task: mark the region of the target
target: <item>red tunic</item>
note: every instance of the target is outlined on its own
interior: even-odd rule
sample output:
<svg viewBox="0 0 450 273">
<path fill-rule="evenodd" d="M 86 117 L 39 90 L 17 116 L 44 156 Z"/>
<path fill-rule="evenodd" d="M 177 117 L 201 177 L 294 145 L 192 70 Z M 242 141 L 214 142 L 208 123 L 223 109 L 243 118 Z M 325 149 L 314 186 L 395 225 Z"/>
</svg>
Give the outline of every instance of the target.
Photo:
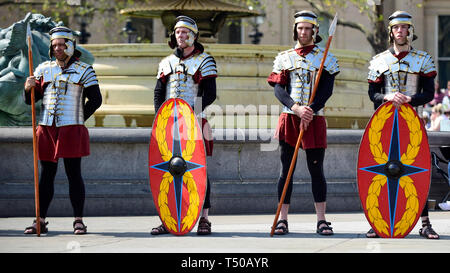
<svg viewBox="0 0 450 273">
<path fill-rule="evenodd" d="M 58 127 L 54 126 L 45 126 L 39 125 L 37 129 L 38 155 L 39 160 L 46 161 L 57 162 L 59 158 L 74 158 L 86 156 L 90 155 L 89 136 L 88 129 L 83 125 L 73 125 Z"/>
<path fill-rule="evenodd" d="M 52 126 L 39 125 L 36 131 L 38 147 L 38 159 L 44 161 L 57 162 L 59 158 L 74 158 L 86 156 L 90 155 L 89 136 L 88 129 L 83 125 L 73 125 L 57 127 L 53 124 Z M 43 81 L 37 81 L 36 92 L 39 92 L 43 95 L 45 88 Z"/>
<path fill-rule="evenodd" d="M 205 146 L 206 155 L 208 156 L 212 156 L 213 150 L 213 141 L 212 130 L 208 122 L 205 118 L 202 118 L 202 130 L 203 138 Z"/>
<path fill-rule="evenodd" d="M 304 133 L 301 144 L 301 149 L 323 148 L 327 148 L 326 120 L 324 116 L 314 116 L 313 120 L 309 124 L 307 129 Z M 279 118 L 277 127 L 274 138 L 284 141 L 295 148 L 300 132 L 300 118 L 293 114 L 286 113 L 282 113 Z"/>
</svg>

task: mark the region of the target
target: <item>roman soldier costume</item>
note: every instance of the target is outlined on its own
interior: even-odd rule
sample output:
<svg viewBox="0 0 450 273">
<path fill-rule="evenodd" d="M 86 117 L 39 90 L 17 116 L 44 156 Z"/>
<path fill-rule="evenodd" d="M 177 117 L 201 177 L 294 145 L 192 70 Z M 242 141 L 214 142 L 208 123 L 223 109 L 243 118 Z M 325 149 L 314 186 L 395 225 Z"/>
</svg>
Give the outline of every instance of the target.
<svg viewBox="0 0 450 273">
<path fill-rule="evenodd" d="M 268 83 L 274 87 L 275 95 L 283 105 L 283 111 L 280 115 L 275 135 L 279 141 L 281 152 L 281 162 L 282 168 L 278 183 L 278 199 L 280 199 L 294 153 L 297 140 L 301 130 L 300 126 L 301 120 L 291 109 L 296 104 L 303 106 L 309 106 L 314 112 L 313 118 L 303 136 L 301 146 L 306 151 L 308 166 L 311 176 L 314 202 L 326 202 L 326 182 L 323 172 L 323 163 L 326 145 L 326 121 L 324 116 L 323 107 L 332 94 L 335 76 L 339 73 L 339 66 L 336 58 L 330 52 L 326 58 L 323 70 L 315 97 L 311 105 L 308 104 L 316 78 L 317 73 L 324 55 L 324 49 L 315 44 L 322 40 L 318 33 L 318 27 L 317 17 L 312 11 L 302 11 L 295 14 L 295 20 L 293 28 L 294 41 L 297 41 L 297 24 L 303 22 L 311 23 L 313 30 L 312 38 L 314 44 L 295 48 L 279 53 L 275 59 L 272 72 L 268 78 Z M 283 203 L 290 204 L 290 198 L 292 191 L 292 177 Z M 287 220 L 280 220 L 287 227 Z M 326 228 L 331 230 L 331 226 Z"/>
<path fill-rule="evenodd" d="M 213 103 L 216 98 L 216 87 L 217 67 L 214 58 L 208 54 L 204 52 L 204 47 L 197 41 L 199 34 L 197 24 L 192 18 L 185 16 L 178 16 L 175 21 L 174 32 L 170 35 L 169 46 L 173 49 L 175 49 L 173 54 L 169 55 L 160 62 L 157 74 L 157 83 L 154 92 L 154 99 L 155 113 L 167 98 L 181 98 L 190 104 L 196 114 L 201 120 L 202 131 L 205 145 L 206 155 L 212 157 L 213 145 L 213 141 L 211 129 L 205 117 L 204 111 L 206 107 Z M 186 41 L 187 47 L 194 46 L 194 50 L 188 55 L 184 56 L 182 48 L 178 47 L 175 35 L 176 29 L 181 27 L 189 29 L 188 38 Z M 198 234 L 209 234 L 211 225 L 205 218 L 200 218 Z M 210 208 L 210 182 L 207 178 L 207 189 L 203 209 Z M 152 234 L 155 235 L 167 233 L 163 225 L 153 229 Z M 209 231 L 202 232 L 205 228 Z"/>
<path fill-rule="evenodd" d="M 275 89 L 275 93 L 277 97 L 283 105 L 283 112 L 280 116 L 276 133 L 276 139 L 283 140 L 294 147 L 300 130 L 299 123 L 299 118 L 292 112 L 291 108 L 295 103 L 301 105 L 307 105 L 315 82 L 317 71 L 319 69 L 321 60 L 323 57 L 324 49 L 314 44 L 300 48 L 295 48 L 279 53 L 274 62 L 273 70 L 268 79 L 268 83 L 274 87 L 278 84 L 285 87 L 285 90 Z M 333 90 L 334 78 L 339 72 L 339 66 L 336 58 L 329 52 L 324 65 L 324 71 L 327 71 L 322 76 L 318 91 L 314 100 L 310 106 L 313 110 L 315 116 L 304 136 L 302 143 L 302 148 L 326 148 L 326 124 L 323 109 L 325 103 L 331 95 Z M 318 29 L 317 16 L 313 13 L 309 11 L 304 11 L 296 13 L 294 27 L 294 40 L 297 40 L 296 27 L 297 23 L 302 22 L 308 22 L 313 24 L 314 28 L 314 33 L 313 38 L 315 43 L 321 42 L 321 37 L 317 35 Z"/>
<path fill-rule="evenodd" d="M 82 62 L 78 59 L 81 55 L 80 51 L 76 49 L 76 42 L 71 29 L 64 27 L 56 27 L 50 30 L 50 41 L 49 54 L 50 58 L 55 57 L 52 42 L 56 39 L 65 41 L 64 60 L 52 60 L 41 63 L 34 71 L 35 85 L 35 101 L 42 100 L 40 117 L 38 121 L 39 125 L 36 132 L 38 145 L 38 157 L 41 162 L 41 174 L 39 184 L 41 219 L 46 217 L 48 208 L 53 198 L 54 182 L 59 158 L 63 158 L 67 177 L 69 182 L 69 192 L 75 218 L 73 225 L 75 234 L 82 234 L 86 233 L 87 228 L 82 221 L 85 197 L 84 182 L 81 175 L 81 158 L 90 154 L 88 130 L 83 123 L 101 106 L 102 99 L 96 74 L 91 65 Z M 25 91 L 25 103 L 31 104 L 31 92 Z M 35 227 L 31 226 L 25 229 L 25 234 L 32 234 L 36 233 Z M 41 221 L 41 230 L 47 231 L 45 226 Z"/>
<path fill-rule="evenodd" d="M 36 100 L 42 99 L 42 103 L 41 112 L 37 134 L 39 146 L 39 160 L 56 162 L 58 158 L 70 158 L 87 156 L 90 152 L 89 145 L 89 135 L 84 123 L 95 111 L 101 104 L 102 99 L 96 75 L 91 65 L 85 63 L 78 60 L 82 53 L 75 48 L 75 40 L 71 30 L 65 27 L 56 27 L 50 31 L 51 41 L 58 38 L 66 39 L 66 44 L 67 48 L 64 52 L 71 58 L 64 68 L 59 66 L 56 61 L 52 60 L 41 63 L 35 70 L 34 75 L 36 79 Z M 49 54 L 51 59 L 53 56 L 53 51 L 50 44 Z M 29 102 L 29 94 L 26 94 L 27 100 Z"/>
<path fill-rule="evenodd" d="M 437 74 L 433 59 L 427 52 L 415 49 L 411 47 L 411 42 L 417 38 L 414 32 L 414 26 L 412 22 L 412 16 L 408 13 L 404 11 L 395 11 L 389 18 L 388 30 L 391 47 L 387 50 L 373 57 L 369 66 L 368 81 L 369 85 L 368 94 L 376 109 L 385 101 L 388 95 L 394 94 L 399 92 L 411 98 L 409 104 L 415 108 L 419 117 L 423 117 L 423 105 L 431 101 L 434 95 L 434 79 Z M 393 46 L 394 40 L 392 28 L 398 24 L 409 25 L 406 44 L 409 46 L 409 50 L 396 53 Z M 422 228 L 419 232 L 420 235 L 428 238 L 435 235 L 439 238 L 437 234 L 432 228 L 428 218 L 428 208 L 425 206 L 421 216 L 427 219 L 422 218 Z M 371 230 L 367 234 L 368 238 L 376 236 L 375 231 Z"/>
</svg>

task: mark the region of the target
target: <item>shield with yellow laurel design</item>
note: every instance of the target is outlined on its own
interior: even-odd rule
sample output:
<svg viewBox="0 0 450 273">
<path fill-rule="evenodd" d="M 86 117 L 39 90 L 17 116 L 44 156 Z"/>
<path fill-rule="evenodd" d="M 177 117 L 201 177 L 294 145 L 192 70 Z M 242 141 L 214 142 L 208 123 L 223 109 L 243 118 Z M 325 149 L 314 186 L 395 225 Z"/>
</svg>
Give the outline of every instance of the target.
<svg viewBox="0 0 450 273">
<path fill-rule="evenodd" d="M 421 120 L 414 109 L 407 103 L 398 108 L 394 107 L 391 102 L 386 102 L 378 108 L 367 125 L 360 144 L 358 157 L 357 176 L 359 194 L 366 217 L 373 229 L 380 237 L 389 238 L 403 238 L 413 229 L 422 212 L 427 200 L 431 178 L 431 158 L 427 135 Z"/>
<path fill-rule="evenodd" d="M 197 221 L 202 209 L 206 191 L 206 156 L 201 127 L 198 122 L 194 112 L 187 102 L 178 98 L 173 98 L 167 100 L 160 108 L 154 120 L 149 148 L 149 174 L 150 184 L 153 200 L 162 222 L 169 232 L 176 235 L 183 235 L 191 231 Z"/>
</svg>

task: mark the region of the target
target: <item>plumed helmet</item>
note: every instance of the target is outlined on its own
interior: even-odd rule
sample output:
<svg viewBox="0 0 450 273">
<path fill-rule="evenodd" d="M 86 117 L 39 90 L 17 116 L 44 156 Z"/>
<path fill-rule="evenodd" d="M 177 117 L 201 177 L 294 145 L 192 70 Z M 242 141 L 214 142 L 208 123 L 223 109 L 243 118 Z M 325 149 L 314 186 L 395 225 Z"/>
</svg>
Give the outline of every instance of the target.
<svg viewBox="0 0 450 273">
<path fill-rule="evenodd" d="M 59 27 L 52 28 L 49 33 L 50 37 L 49 54 L 50 58 L 54 57 L 53 56 L 53 51 L 51 43 L 54 39 L 56 39 L 60 38 L 65 39 L 66 43 L 67 49 L 64 50 L 65 54 L 69 56 L 69 57 L 73 56 L 77 57 L 77 58 L 81 56 L 81 52 L 80 51 L 76 49 L 76 40 L 71 29 L 68 28 L 63 26 L 57 26 Z"/>
<path fill-rule="evenodd" d="M 314 43 L 318 43 L 323 39 L 318 35 L 319 29 L 319 25 L 317 20 L 317 16 L 314 12 L 307 10 L 303 10 L 294 14 L 295 22 L 294 20 L 293 31 L 293 37 L 294 41 L 297 41 L 298 37 L 297 38 L 297 33 L 296 26 L 297 28 L 297 23 L 304 22 L 311 23 L 313 26 L 313 39 Z"/>
<path fill-rule="evenodd" d="M 408 12 L 404 11 L 396 11 L 391 15 L 390 15 L 388 19 L 389 21 L 388 29 L 389 35 L 389 42 L 393 44 L 392 28 L 394 25 L 401 24 L 406 24 L 410 26 L 409 29 L 409 33 L 407 38 L 409 42 L 410 43 L 415 40 L 417 39 L 417 37 L 414 33 L 414 26 L 412 22 L 412 17 Z"/>
<path fill-rule="evenodd" d="M 199 34 L 198 27 L 195 21 L 191 18 L 187 16 L 181 15 L 182 16 L 178 16 L 175 20 L 175 24 L 173 30 L 173 31 L 170 36 L 170 39 L 168 43 L 171 48 L 176 48 L 177 44 L 175 36 L 175 30 L 180 27 L 184 27 L 188 29 L 192 32 L 191 34 L 192 44 L 197 41 Z"/>
</svg>

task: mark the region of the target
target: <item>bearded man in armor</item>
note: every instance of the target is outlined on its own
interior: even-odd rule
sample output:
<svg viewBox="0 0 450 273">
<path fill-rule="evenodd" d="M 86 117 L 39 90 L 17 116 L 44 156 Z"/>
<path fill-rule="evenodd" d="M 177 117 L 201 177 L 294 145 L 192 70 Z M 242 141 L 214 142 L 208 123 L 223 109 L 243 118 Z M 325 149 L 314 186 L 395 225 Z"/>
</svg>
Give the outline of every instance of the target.
<svg viewBox="0 0 450 273">
<path fill-rule="evenodd" d="M 280 115 L 275 136 L 279 141 L 280 148 L 281 170 L 278 182 L 278 200 L 280 200 L 294 153 L 297 140 L 301 130 L 305 130 L 301 145 L 302 149 L 305 150 L 308 169 L 311 177 L 312 190 L 317 218 L 317 233 L 321 235 L 333 235 L 331 224 L 325 219 L 327 186 L 323 170 L 323 165 L 326 146 L 326 122 L 323 111 L 326 102 L 332 94 L 335 76 L 339 73 L 339 66 L 336 58 L 331 54 L 327 55 L 317 92 L 311 105 L 308 103 L 324 53 L 324 49 L 315 44 L 320 42 L 321 38 L 318 34 L 319 27 L 316 14 L 310 11 L 304 10 L 296 13 L 293 29 L 293 37 L 296 42 L 295 48 L 279 53 L 274 62 L 273 70 L 268 79 L 268 83 L 274 87 L 275 96 L 284 106 L 282 114 Z M 289 233 L 287 220 L 293 184 L 291 178 L 275 230 L 274 235 L 283 235 Z"/>
<path fill-rule="evenodd" d="M 396 11 L 389 18 L 389 23 L 388 30 L 390 47 L 385 51 L 377 55 L 370 61 L 368 77 L 369 86 L 368 93 L 371 100 L 374 104 L 374 109 L 377 109 L 382 103 L 391 101 L 395 107 L 399 108 L 403 104 L 408 103 L 415 108 L 420 118 L 422 118 L 423 106 L 432 100 L 434 96 L 434 79 L 437 74 L 435 66 L 432 57 L 426 52 L 412 48 L 411 44 L 413 40 L 418 39 L 414 33 L 414 26 L 412 22 L 412 16 L 408 13 L 404 11 Z M 439 235 L 434 231 L 430 223 L 427 206 L 425 206 L 421 215 L 422 227 L 419 231 L 420 236 L 430 239 L 438 239 Z M 365 235 L 370 238 L 379 237 L 371 228 Z"/>
<path fill-rule="evenodd" d="M 182 98 L 192 107 L 197 116 L 202 117 L 202 130 L 207 156 L 212 156 L 213 145 L 212 136 L 212 132 L 203 112 L 205 108 L 214 102 L 216 98 L 216 84 L 217 70 L 216 63 L 213 57 L 205 53 L 202 44 L 198 42 L 199 32 L 196 22 L 192 18 L 185 16 L 180 16 L 176 18 L 173 32 L 170 36 L 169 46 L 174 50 L 173 54 L 169 55 L 160 62 L 157 74 L 157 82 L 154 91 L 154 104 L 156 113 L 166 99 L 173 98 Z M 211 224 L 208 219 L 209 208 L 211 207 L 210 200 L 210 182 L 207 177 L 207 189 L 202 214 L 199 221 L 197 235 L 207 235 L 211 234 Z M 151 230 L 151 235 L 157 235 L 169 233 L 163 224 Z"/>
<path fill-rule="evenodd" d="M 31 105 L 31 88 L 35 88 L 35 101 L 42 99 L 41 113 L 37 130 L 38 156 L 41 166 L 41 172 L 39 184 L 40 202 L 40 227 L 41 233 L 47 233 L 47 222 L 45 222 L 47 211 L 54 195 L 54 182 L 59 158 L 63 158 L 66 173 L 69 183 L 69 193 L 75 219 L 73 223 L 74 234 L 83 234 L 87 233 L 87 227 L 82 221 L 85 198 L 85 190 L 84 183 L 81 173 L 81 157 L 90 155 L 89 135 L 84 123 L 101 105 L 102 99 L 95 71 L 92 66 L 80 61 L 81 52 L 76 49 L 76 42 L 72 30 L 63 26 L 50 29 L 50 44 L 49 53 L 51 60 L 40 64 L 34 71 L 34 76 L 29 76 L 25 82 L 24 91 L 25 102 Z M 33 225 L 26 228 L 24 234 L 36 234 L 36 220 Z"/>
</svg>

